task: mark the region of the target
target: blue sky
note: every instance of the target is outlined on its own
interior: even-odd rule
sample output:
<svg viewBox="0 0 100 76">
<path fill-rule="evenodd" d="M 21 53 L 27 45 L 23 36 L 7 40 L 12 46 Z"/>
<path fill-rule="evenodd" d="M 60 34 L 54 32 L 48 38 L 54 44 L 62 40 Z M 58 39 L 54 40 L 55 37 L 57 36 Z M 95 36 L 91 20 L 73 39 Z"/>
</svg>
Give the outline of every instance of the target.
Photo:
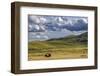
<svg viewBox="0 0 100 76">
<path fill-rule="evenodd" d="M 29 41 L 40 40 L 44 40 L 54 38 L 58 38 L 67 36 L 72 35 L 78 35 L 82 33 L 87 31 L 88 27 L 88 18 L 86 17 L 68 16 L 52 16 L 48 15 L 50 16 L 44 15 L 28 15 L 28 31 Z"/>
</svg>

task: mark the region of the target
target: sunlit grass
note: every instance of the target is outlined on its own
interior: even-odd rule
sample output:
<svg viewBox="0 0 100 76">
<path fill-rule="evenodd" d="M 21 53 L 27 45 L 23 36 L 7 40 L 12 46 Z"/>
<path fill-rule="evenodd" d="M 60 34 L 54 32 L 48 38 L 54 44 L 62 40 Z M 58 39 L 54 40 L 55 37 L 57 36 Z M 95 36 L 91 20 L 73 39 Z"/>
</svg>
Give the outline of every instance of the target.
<svg viewBox="0 0 100 76">
<path fill-rule="evenodd" d="M 82 43 L 74 42 L 76 43 L 65 41 L 58 41 L 54 40 L 56 41 L 37 41 L 29 42 L 28 45 L 28 60 L 44 60 L 59 59 L 70 59 L 83 58 L 87 58 L 88 56 L 87 57 L 88 52 L 86 43 Z M 45 57 L 45 55 L 46 53 L 50 53 L 51 55 L 51 57 Z"/>
</svg>

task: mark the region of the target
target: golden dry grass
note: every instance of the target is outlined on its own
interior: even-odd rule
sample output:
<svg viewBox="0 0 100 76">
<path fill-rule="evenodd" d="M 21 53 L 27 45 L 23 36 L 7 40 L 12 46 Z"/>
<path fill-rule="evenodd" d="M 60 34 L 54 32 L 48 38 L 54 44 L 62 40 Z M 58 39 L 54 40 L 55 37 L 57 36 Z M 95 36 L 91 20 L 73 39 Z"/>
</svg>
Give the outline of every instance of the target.
<svg viewBox="0 0 100 76">
<path fill-rule="evenodd" d="M 28 45 L 29 48 L 28 53 L 28 59 L 29 61 L 34 60 L 45 60 L 60 59 L 72 59 L 87 58 L 88 56 L 88 52 L 86 44 L 74 43 L 70 43 L 72 44 L 68 43 L 65 44 L 65 42 L 61 42 L 58 44 L 56 43 L 58 43 L 57 41 L 54 45 L 54 41 L 53 43 L 45 41 L 41 42 L 42 41 L 38 42 L 30 42 Z M 52 55 L 49 57 L 44 56 L 48 53 Z"/>
</svg>

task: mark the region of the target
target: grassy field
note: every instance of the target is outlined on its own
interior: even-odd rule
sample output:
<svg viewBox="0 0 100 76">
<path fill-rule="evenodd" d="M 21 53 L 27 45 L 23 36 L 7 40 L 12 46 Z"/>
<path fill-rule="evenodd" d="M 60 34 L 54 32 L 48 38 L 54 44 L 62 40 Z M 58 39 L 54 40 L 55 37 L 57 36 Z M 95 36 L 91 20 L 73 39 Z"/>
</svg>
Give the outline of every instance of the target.
<svg viewBox="0 0 100 76">
<path fill-rule="evenodd" d="M 80 37 L 80 36 L 76 37 L 71 37 L 58 39 L 54 39 L 45 41 L 33 41 L 28 43 L 28 59 L 29 61 L 34 60 L 45 60 L 60 59 L 72 59 L 87 58 L 88 56 L 87 42 L 85 41 L 85 37 L 83 36 Z M 48 54 L 48 53 L 52 55 L 48 57 L 44 56 L 47 54 Z M 80 40 L 81 38 L 81 42 Z M 83 42 L 82 40 L 83 38 Z"/>
</svg>

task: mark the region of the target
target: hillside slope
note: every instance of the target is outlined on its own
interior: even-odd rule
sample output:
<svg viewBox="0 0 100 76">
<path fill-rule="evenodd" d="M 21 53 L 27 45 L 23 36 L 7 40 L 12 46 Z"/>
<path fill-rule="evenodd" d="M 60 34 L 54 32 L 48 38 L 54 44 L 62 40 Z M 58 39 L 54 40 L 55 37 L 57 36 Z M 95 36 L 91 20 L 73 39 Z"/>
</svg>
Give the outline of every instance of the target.
<svg viewBox="0 0 100 76">
<path fill-rule="evenodd" d="M 75 34 L 75 36 L 73 35 L 67 37 L 61 38 L 51 39 L 46 41 L 63 41 L 76 42 L 86 42 L 87 44 L 88 39 L 88 35 L 87 34 L 89 33 L 86 32 L 84 33 L 83 33 L 79 35 L 76 36 Z"/>
<path fill-rule="evenodd" d="M 53 59 L 63 59 L 68 58 L 66 59 L 70 58 L 68 59 L 73 58 L 87 58 L 88 53 L 87 52 L 87 33 L 87 32 L 80 35 L 76 36 L 72 36 L 64 37 L 65 38 L 52 39 L 44 41 L 33 41 L 28 43 L 28 51 L 29 49 L 28 54 L 28 59 L 31 60 L 38 60 Z M 47 58 L 44 56 L 47 52 L 48 53 L 52 54 L 51 57 Z"/>
</svg>

